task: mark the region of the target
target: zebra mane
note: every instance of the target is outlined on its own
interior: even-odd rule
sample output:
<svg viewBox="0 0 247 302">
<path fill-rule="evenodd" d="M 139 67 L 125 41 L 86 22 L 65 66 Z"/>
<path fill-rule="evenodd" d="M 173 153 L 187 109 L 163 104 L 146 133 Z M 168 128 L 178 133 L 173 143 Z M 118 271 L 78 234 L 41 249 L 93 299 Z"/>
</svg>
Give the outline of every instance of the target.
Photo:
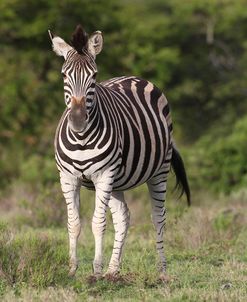
<svg viewBox="0 0 247 302">
<path fill-rule="evenodd" d="M 80 24 L 76 26 L 76 28 L 72 35 L 71 39 L 71 43 L 75 50 L 76 50 L 80 55 L 83 51 L 87 46 L 88 40 L 88 35 Z"/>
</svg>

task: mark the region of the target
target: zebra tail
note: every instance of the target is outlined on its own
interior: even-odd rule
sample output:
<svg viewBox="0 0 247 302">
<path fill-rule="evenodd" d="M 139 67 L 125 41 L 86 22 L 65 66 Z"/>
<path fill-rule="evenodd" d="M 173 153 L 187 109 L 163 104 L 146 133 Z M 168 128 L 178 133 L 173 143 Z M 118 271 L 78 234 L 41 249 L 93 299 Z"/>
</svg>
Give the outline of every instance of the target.
<svg viewBox="0 0 247 302">
<path fill-rule="evenodd" d="M 173 149 L 171 161 L 171 164 L 176 176 L 176 182 L 175 189 L 177 189 L 181 190 L 181 192 L 179 198 L 185 193 L 186 194 L 188 206 L 190 206 L 191 202 L 190 195 L 190 190 L 188 181 L 187 177 L 186 172 L 182 158 L 177 149 L 176 149 L 173 144 Z"/>
</svg>

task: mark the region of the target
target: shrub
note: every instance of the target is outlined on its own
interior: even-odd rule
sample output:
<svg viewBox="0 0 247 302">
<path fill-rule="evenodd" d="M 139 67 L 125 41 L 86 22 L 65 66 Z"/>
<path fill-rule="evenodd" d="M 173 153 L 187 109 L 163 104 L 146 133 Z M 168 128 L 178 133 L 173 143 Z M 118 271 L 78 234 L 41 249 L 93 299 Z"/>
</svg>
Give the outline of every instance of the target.
<svg viewBox="0 0 247 302">
<path fill-rule="evenodd" d="M 58 175 L 58 171 L 55 164 L 55 159 L 52 157 L 45 157 L 41 155 L 35 154 L 31 156 L 30 156 L 25 160 L 21 163 L 20 168 L 20 177 L 19 177 L 21 181 L 34 184 L 44 184 L 42 185 L 52 184 L 58 182 L 59 178 Z"/>
<path fill-rule="evenodd" d="M 0 233 L 1 239 L 5 237 L 5 240 L 0 240 L 0 267 L 1 283 L 12 286 L 16 284 L 26 283 L 36 287 L 44 287 L 54 285 L 58 282 L 62 283 L 62 280 L 66 280 L 67 266 L 67 251 L 64 247 L 66 246 L 66 238 L 59 233 L 41 232 L 25 231 L 25 233 L 21 232 L 9 239 L 9 229 L 6 225 L 0 228 Z"/>
<path fill-rule="evenodd" d="M 24 198 L 19 200 L 19 208 L 22 210 L 16 219 L 19 225 L 26 224 L 35 227 L 57 227 L 66 225 L 66 206 L 60 187 L 59 182 L 57 185 L 45 187 L 41 185 L 35 187 L 29 188 L 31 194 L 27 194 Z"/>
<path fill-rule="evenodd" d="M 220 192 L 229 193 L 233 190 L 237 190 L 247 186 L 247 165 L 246 167 L 247 159 L 247 117 L 241 119 L 232 127 L 232 131 L 224 136 L 217 138 L 214 133 L 204 137 L 196 144 L 194 149 L 189 153 L 187 155 L 187 159 L 189 163 L 190 170 L 190 174 L 194 186 L 198 188 L 207 189 L 212 189 L 213 191 Z"/>
</svg>

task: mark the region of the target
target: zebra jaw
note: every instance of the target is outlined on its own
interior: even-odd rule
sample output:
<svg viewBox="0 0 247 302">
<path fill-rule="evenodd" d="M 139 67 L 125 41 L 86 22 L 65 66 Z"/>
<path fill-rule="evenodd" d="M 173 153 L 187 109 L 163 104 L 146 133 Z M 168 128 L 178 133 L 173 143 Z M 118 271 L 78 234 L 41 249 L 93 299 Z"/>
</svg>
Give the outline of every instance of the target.
<svg viewBox="0 0 247 302">
<path fill-rule="evenodd" d="M 68 117 L 68 123 L 71 130 L 75 132 L 80 132 L 84 130 L 86 128 L 87 124 L 86 119 L 87 115 L 86 104 L 86 99 L 85 97 L 79 98 L 72 97 L 71 100 L 71 106 L 70 111 Z"/>
</svg>

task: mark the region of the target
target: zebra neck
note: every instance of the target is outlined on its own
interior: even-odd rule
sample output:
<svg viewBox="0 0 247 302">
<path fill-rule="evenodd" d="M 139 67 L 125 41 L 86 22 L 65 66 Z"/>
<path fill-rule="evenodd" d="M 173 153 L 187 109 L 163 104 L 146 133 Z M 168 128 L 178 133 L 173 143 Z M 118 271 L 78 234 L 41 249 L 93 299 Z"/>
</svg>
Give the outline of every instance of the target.
<svg viewBox="0 0 247 302">
<path fill-rule="evenodd" d="M 94 104 L 95 100 L 96 85 L 96 83 L 94 80 L 91 84 L 91 85 L 87 92 L 87 97 L 86 102 L 88 111 Z"/>
</svg>

